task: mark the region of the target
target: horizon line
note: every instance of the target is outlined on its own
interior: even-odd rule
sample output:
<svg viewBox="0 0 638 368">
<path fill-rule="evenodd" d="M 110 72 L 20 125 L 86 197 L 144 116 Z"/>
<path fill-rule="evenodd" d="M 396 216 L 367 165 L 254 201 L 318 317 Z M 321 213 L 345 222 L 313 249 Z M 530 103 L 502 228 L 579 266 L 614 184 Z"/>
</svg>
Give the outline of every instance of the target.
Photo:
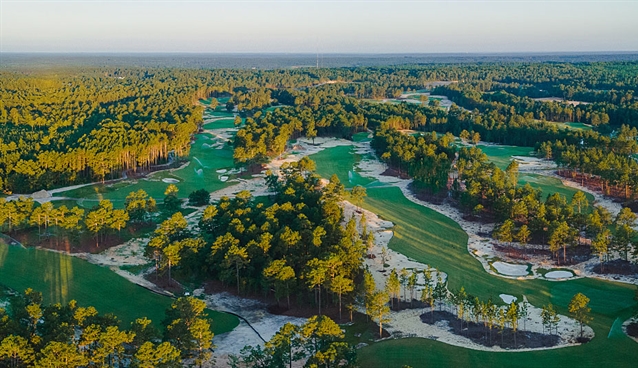
<svg viewBox="0 0 638 368">
<path fill-rule="evenodd" d="M 318 55 L 355 55 L 360 56 L 371 55 L 497 55 L 530 54 L 542 55 L 553 54 L 572 54 L 576 55 L 583 54 L 638 54 L 638 50 L 612 50 L 608 51 L 505 51 L 497 52 L 493 51 L 487 52 L 465 51 L 449 52 L 318 52 L 270 52 L 266 51 L 262 52 L 252 51 L 230 52 L 166 51 L 1 51 L 0 54 L 41 55 L 124 55 L 138 54 L 147 55 L 153 54 L 156 55 L 180 55 L 184 54 L 197 55 L 308 55 L 313 56 Z"/>
</svg>

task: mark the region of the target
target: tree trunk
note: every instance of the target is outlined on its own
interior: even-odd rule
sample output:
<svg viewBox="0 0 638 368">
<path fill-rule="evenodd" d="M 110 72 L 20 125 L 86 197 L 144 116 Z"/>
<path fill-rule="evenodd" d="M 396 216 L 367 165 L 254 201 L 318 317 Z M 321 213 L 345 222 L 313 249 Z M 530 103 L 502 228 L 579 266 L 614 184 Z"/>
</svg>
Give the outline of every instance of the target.
<svg viewBox="0 0 638 368">
<path fill-rule="evenodd" d="M 239 265 L 236 265 L 236 270 L 237 286 L 237 290 L 238 296 L 240 293 L 240 285 L 239 280 L 240 282 L 239 275 Z"/>
</svg>

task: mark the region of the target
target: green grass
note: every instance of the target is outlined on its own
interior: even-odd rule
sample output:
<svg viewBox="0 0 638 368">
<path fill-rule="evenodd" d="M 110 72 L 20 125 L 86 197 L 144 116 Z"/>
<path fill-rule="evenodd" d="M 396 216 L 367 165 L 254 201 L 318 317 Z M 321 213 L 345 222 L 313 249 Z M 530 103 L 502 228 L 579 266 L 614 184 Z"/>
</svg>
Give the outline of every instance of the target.
<svg viewBox="0 0 638 368">
<path fill-rule="evenodd" d="M 229 101 L 230 97 L 224 97 L 222 98 L 217 98 L 218 102 L 220 106 L 224 105 Z M 212 98 L 209 98 L 205 99 L 200 99 L 200 102 L 205 105 L 207 106 L 211 106 L 210 105 Z"/>
<path fill-rule="evenodd" d="M 519 174 L 519 179 L 518 181 L 519 185 L 524 185 L 528 183 L 533 187 L 542 191 L 542 196 L 544 200 L 549 195 L 553 193 L 558 193 L 566 197 L 569 202 L 572 197 L 578 190 L 564 185 L 560 179 L 537 174 L 526 174 Z M 585 194 L 590 204 L 594 202 L 594 196 L 589 193 L 585 192 Z"/>
<path fill-rule="evenodd" d="M 358 132 L 360 133 L 355 133 L 352 138 L 353 141 L 356 142 L 364 142 L 372 140 L 369 137 L 370 133 L 368 132 Z"/>
<path fill-rule="evenodd" d="M 566 128 L 574 130 L 592 130 L 592 126 L 583 123 L 573 122 L 563 122 L 565 123 L 558 122 L 552 123 L 557 125 L 561 128 Z"/>
<path fill-rule="evenodd" d="M 557 126 L 560 129 L 581 130 L 592 130 L 593 126 L 587 124 L 576 122 L 562 122 L 546 121 L 546 123 L 552 124 Z M 537 122 L 541 122 L 541 120 L 534 120 Z"/>
<path fill-rule="evenodd" d="M 374 180 L 360 175 L 354 168 L 357 163 L 362 159 L 361 155 L 354 153 L 354 148 L 351 146 L 339 146 L 326 149 L 318 153 L 309 156 L 316 164 L 316 172 L 322 177 L 328 179 L 335 173 L 341 182 L 345 187 L 350 188 L 357 185 L 365 186 L 374 182 Z"/>
<path fill-rule="evenodd" d="M 211 325 L 214 334 L 217 335 L 232 331 L 236 327 L 239 325 L 239 318 L 231 314 L 212 310 L 208 309 L 204 309 L 210 319 L 212 320 Z"/>
<path fill-rule="evenodd" d="M 164 192 L 169 184 L 161 180 L 165 178 L 173 178 L 179 180 L 175 185 L 180 189 L 179 198 L 186 198 L 191 192 L 202 188 L 212 192 L 226 187 L 233 184 L 228 182 L 222 182 L 216 170 L 234 168 L 232 148 L 225 144 L 221 150 L 208 147 L 216 141 L 207 134 L 198 134 L 195 143 L 191 145 L 190 158 L 190 164 L 186 167 L 172 172 L 164 171 L 158 172 L 138 180 L 127 180 L 108 185 L 97 184 L 59 193 L 59 196 L 81 199 L 77 203 L 90 208 L 102 199 L 110 199 L 116 207 L 123 207 L 126 196 L 131 192 L 143 189 L 152 197 L 160 202 L 164 197 Z"/>
<path fill-rule="evenodd" d="M 544 199 L 548 195 L 554 193 L 558 193 L 570 199 L 577 190 L 563 185 L 559 179 L 542 175 L 525 173 L 519 175 L 519 184 L 524 185 L 528 183 L 535 188 L 542 190 Z M 490 161 L 494 163 L 500 168 L 504 170 L 514 158 L 511 156 L 530 156 L 534 149 L 530 147 L 508 146 L 501 146 L 497 145 L 491 146 L 487 146 L 479 145 Z M 591 194 L 585 193 L 590 203 L 595 199 Z"/>
<path fill-rule="evenodd" d="M 486 145 L 478 145 L 478 149 L 479 148 L 487 155 L 489 160 L 494 163 L 498 167 L 503 170 L 508 166 L 513 159 L 512 156 L 530 156 L 533 152 L 533 148 L 531 147 L 510 146 L 494 145 L 484 146 Z"/>
<path fill-rule="evenodd" d="M 228 118 L 230 119 L 222 119 L 207 123 L 202 126 L 205 129 L 222 129 L 235 128 L 234 122 L 234 118 L 232 119 Z"/>
<path fill-rule="evenodd" d="M 360 350 L 360 365 L 367 367 L 400 367 L 405 364 L 415 367 L 427 366 L 450 367 L 472 366 L 481 367 L 507 367 L 511 366 L 528 367 L 548 366 L 609 367 L 633 367 L 638 356 L 638 345 L 625 336 L 606 339 L 610 329 L 617 317 L 623 320 L 630 316 L 636 303 L 633 299 L 635 286 L 589 279 L 581 279 L 559 282 L 540 280 L 513 280 L 491 275 L 485 272 L 479 262 L 469 254 L 466 247 L 468 237 L 455 222 L 445 216 L 409 201 L 397 188 L 369 188 L 364 207 L 395 223 L 395 235 L 389 244 L 390 248 L 418 261 L 437 267 L 449 275 L 449 288 L 454 291 L 464 285 L 468 293 L 484 299 L 490 297 L 498 303 L 500 293 L 510 294 L 521 298 L 524 294 L 533 305 L 540 306 L 552 302 L 561 314 L 568 314 L 566 307 L 573 296 L 580 291 L 591 299 L 592 315 L 594 319 L 590 325 L 596 333 L 596 338 L 586 345 L 545 351 L 513 353 L 492 353 L 460 348 L 425 339 L 411 339 L 393 340 L 374 344 Z"/>
<path fill-rule="evenodd" d="M 276 106 L 271 106 L 265 109 L 264 112 L 272 112 L 277 109 L 279 108 L 286 107 L 283 105 L 278 105 Z"/>
<path fill-rule="evenodd" d="M 29 287 L 42 293 L 45 304 L 54 303 L 67 303 L 71 300 L 75 300 L 82 306 L 93 306 L 101 313 L 113 313 L 121 320 L 122 326 L 126 327 L 137 318 L 146 316 L 157 325 L 163 320 L 165 311 L 172 302 L 171 298 L 154 293 L 123 278 L 105 267 L 98 266 L 78 258 L 55 252 L 32 248 L 25 249 L 17 246 L 8 246 L 0 239 L 0 284 L 17 291 L 23 291 Z M 215 333 L 222 333 L 232 330 L 239 322 L 236 317 L 222 312 L 210 311 L 209 315 L 213 320 Z"/>
<path fill-rule="evenodd" d="M 124 326 L 142 316 L 146 316 L 158 324 L 163 319 L 165 309 L 172 303 L 170 298 L 156 294 L 130 282 L 106 268 L 91 264 L 81 259 L 54 252 L 31 248 L 25 249 L 0 243 L 0 283 L 16 291 L 22 291 L 29 288 L 42 292 L 45 303 L 66 303 L 74 299 L 84 306 L 92 305 L 102 313 L 113 313 L 119 317 Z"/>
</svg>

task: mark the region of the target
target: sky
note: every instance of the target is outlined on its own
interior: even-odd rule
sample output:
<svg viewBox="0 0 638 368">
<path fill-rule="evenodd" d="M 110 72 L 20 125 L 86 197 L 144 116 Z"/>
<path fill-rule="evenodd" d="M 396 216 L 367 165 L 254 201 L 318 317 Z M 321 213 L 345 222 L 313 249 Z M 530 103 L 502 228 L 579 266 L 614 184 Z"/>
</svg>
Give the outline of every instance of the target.
<svg viewBox="0 0 638 368">
<path fill-rule="evenodd" d="M 624 1 L 600 0 L 596 1 L 486 0 L 430 1 L 426 0 L 400 1 L 342 1 L 330 0 L 267 1 L 263 0 L 241 1 L 189 0 L 177 1 L 120 0 L 0 0 L 0 52 L 164 52 L 229 53 L 443 53 L 578 52 L 638 51 L 638 0 Z"/>
</svg>

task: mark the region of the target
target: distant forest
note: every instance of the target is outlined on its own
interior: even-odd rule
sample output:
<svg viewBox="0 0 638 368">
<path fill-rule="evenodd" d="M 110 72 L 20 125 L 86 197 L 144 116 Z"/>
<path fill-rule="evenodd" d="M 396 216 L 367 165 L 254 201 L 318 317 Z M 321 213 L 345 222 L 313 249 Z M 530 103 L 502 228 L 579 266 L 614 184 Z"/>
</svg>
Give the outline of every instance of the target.
<svg viewBox="0 0 638 368">
<path fill-rule="evenodd" d="M 178 160 L 188 155 L 191 138 L 201 124 L 204 107 L 199 100 L 211 97 L 231 97 L 226 108 L 247 118 L 246 126 L 239 131 L 235 140 L 235 159 L 238 166 L 263 162 L 282 152 L 288 139 L 301 135 L 350 137 L 357 132 L 380 127 L 451 133 L 457 136 L 464 130 L 490 142 L 536 147 L 546 156 L 571 169 L 588 170 L 590 174 L 603 175 L 609 167 L 623 169 L 627 175 L 609 178 L 610 184 L 629 187 L 638 182 L 636 164 L 629 155 L 634 154 L 635 129 L 638 124 L 638 102 L 634 96 L 638 83 L 638 62 L 597 62 L 593 63 L 502 63 L 340 68 L 310 68 L 259 70 L 236 69 L 110 68 L 67 67 L 51 70 L 3 70 L 0 74 L 0 189 L 7 193 L 22 193 L 79 183 L 119 178 L 127 171 L 147 170 L 153 166 Z M 417 103 L 379 104 L 376 100 L 399 97 L 402 93 L 431 87 L 433 81 L 451 81 L 455 83 L 437 86 L 431 93 L 448 96 L 455 104 L 449 109 L 441 109 L 435 101 Z M 613 154 L 613 161 L 605 165 L 577 162 L 569 157 L 588 153 L 600 163 Z M 569 130 L 553 122 L 589 123 L 594 130 Z M 263 107 L 285 105 L 273 112 L 261 113 Z M 552 103 L 533 99 L 544 97 L 557 97 Z"/>
</svg>

